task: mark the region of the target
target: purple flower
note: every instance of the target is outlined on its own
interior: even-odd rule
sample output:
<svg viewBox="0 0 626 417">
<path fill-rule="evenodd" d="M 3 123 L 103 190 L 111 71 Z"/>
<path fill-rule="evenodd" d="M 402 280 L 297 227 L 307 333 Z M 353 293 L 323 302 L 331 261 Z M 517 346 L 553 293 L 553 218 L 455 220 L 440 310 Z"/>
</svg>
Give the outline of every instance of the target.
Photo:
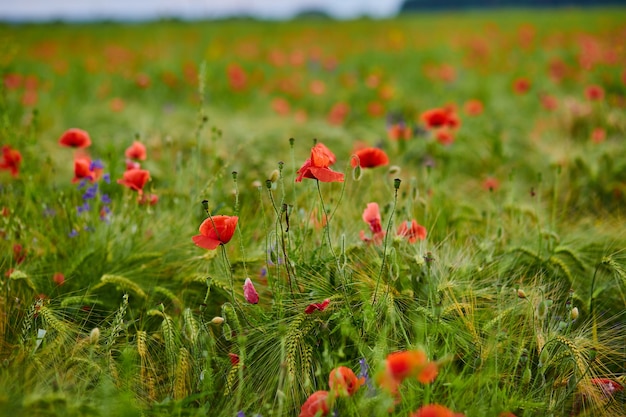
<svg viewBox="0 0 626 417">
<path fill-rule="evenodd" d="M 98 160 L 93 160 L 90 165 L 90 166 L 89 170 L 92 171 L 96 169 L 103 169 L 104 167 L 102 161 Z"/>
<path fill-rule="evenodd" d="M 111 202 L 111 200 L 108 194 L 102 194 L 100 198 L 101 202 L 106 205 L 110 204 Z"/>
<path fill-rule="evenodd" d="M 82 197 L 84 201 L 85 200 L 93 199 L 96 197 L 98 189 L 98 185 L 97 183 L 92 186 L 87 188 L 85 192 Z"/>
<path fill-rule="evenodd" d="M 90 206 L 88 202 L 85 202 L 83 205 L 77 206 L 77 210 L 78 214 L 80 214 L 82 213 L 90 210 Z"/>
<path fill-rule="evenodd" d="M 109 173 L 105 173 L 102 177 L 103 181 L 107 183 L 108 184 L 110 184 L 110 175 Z"/>
<path fill-rule="evenodd" d="M 76 229 L 72 229 L 70 233 L 67 235 L 71 238 L 76 237 L 79 233 Z"/>
</svg>

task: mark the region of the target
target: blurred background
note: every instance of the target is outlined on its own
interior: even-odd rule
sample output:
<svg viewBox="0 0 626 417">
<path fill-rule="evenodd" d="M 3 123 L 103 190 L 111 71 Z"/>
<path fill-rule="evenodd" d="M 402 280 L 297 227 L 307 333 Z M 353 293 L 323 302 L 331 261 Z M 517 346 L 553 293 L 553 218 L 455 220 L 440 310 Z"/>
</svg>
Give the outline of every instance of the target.
<svg viewBox="0 0 626 417">
<path fill-rule="evenodd" d="M 246 17 L 282 20 L 303 17 L 350 19 L 362 17 L 383 18 L 392 17 L 400 13 L 439 10 L 467 10 L 500 7 L 571 7 L 613 5 L 626 5 L 626 0 L 481 0 L 341 0 L 231 0 L 227 2 L 219 0 L 111 0 L 107 1 L 93 0 L 14 0 L 0 2 L 0 21 L 42 21 L 61 20 L 66 21 L 179 19 L 188 20 Z"/>
</svg>

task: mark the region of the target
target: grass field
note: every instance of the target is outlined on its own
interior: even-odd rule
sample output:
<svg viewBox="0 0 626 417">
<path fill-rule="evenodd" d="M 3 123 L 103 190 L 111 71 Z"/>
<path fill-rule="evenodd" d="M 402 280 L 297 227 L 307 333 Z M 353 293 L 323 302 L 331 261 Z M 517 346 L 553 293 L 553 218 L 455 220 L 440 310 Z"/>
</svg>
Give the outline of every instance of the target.
<svg viewBox="0 0 626 417">
<path fill-rule="evenodd" d="M 323 416 L 625 416 L 626 354 L 626 9 L 560 10 L 554 11 L 510 11 L 406 16 L 388 20 L 259 22 L 253 21 L 0 25 L 0 146 L 0 416 Z"/>
</svg>

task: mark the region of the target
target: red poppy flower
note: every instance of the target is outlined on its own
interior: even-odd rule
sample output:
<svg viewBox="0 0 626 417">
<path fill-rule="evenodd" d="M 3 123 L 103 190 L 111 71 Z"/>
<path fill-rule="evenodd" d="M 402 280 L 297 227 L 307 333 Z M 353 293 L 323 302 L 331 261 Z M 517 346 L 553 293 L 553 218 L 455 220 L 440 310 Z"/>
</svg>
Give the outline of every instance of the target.
<svg viewBox="0 0 626 417">
<path fill-rule="evenodd" d="M 118 179 L 116 182 L 138 192 L 139 194 L 143 194 L 143 188 L 147 182 L 150 178 L 150 174 L 149 171 L 140 169 L 132 169 L 124 172 L 122 179 Z"/>
<path fill-rule="evenodd" d="M 601 128 L 596 128 L 592 130 L 591 136 L 591 140 L 595 143 L 599 143 L 603 142 L 606 138 L 606 133 L 605 129 Z"/>
<path fill-rule="evenodd" d="M 15 264 L 19 265 L 20 264 L 25 260 L 27 251 L 21 244 L 14 244 L 13 247 L 13 257 L 15 261 Z"/>
<path fill-rule="evenodd" d="M 420 118 L 425 124 L 427 128 L 434 128 L 441 127 L 446 125 L 448 121 L 449 111 L 444 108 L 435 108 L 426 111 L 421 114 Z"/>
<path fill-rule="evenodd" d="M 401 383 L 407 378 L 417 378 L 421 383 L 426 384 L 431 383 L 436 377 L 438 373 L 438 365 L 434 362 L 428 361 L 425 353 L 420 350 L 413 350 L 409 351 L 402 351 L 393 353 L 388 356 L 385 365 L 385 369 L 376 376 L 377 383 L 384 389 L 393 394 L 396 394 Z"/>
<path fill-rule="evenodd" d="M 84 156 L 82 157 L 76 157 L 74 163 L 74 178 L 72 179 L 72 183 L 75 183 L 85 179 L 92 181 L 94 181 L 96 176 L 95 172 L 92 169 L 92 160 L 88 157 Z"/>
<path fill-rule="evenodd" d="M 500 184 L 499 180 L 493 177 L 488 177 L 483 183 L 483 188 L 486 190 L 491 191 L 495 191 L 499 189 L 500 185 Z"/>
<path fill-rule="evenodd" d="M 410 414 L 410 417 L 462 417 L 464 414 L 459 414 L 454 412 L 448 408 L 442 405 L 436 404 L 430 404 L 421 407 L 415 412 Z"/>
<path fill-rule="evenodd" d="M 359 387 L 365 383 L 365 378 L 358 378 L 350 368 L 344 366 L 340 366 L 332 370 L 329 376 L 329 385 L 332 393 L 338 396 L 352 396 L 359 388 Z"/>
<path fill-rule="evenodd" d="M 324 311 L 330 303 L 330 299 L 326 299 L 321 303 L 313 303 L 308 305 L 304 310 L 305 314 L 311 314 L 315 311 Z"/>
<path fill-rule="evenodd" d="M 527 93 L 530 89 L 531 85 L 530 81 L 526 78 L 521 77 L 513 81 L 513 91 L 517 94 L 523 94 Z"/>
<path fill-rule="evenodd" d="M 258 304 L 259 300 L 259 296 L 250 278 L 246 278 L 246 279 L 243 286 L 244 294 L 246 301 L 252 304 Z"/>
<path fill-rule="evenodd" d="M 544 109 L 551 111 L 556 109 L 558 106 L 558 102 L 557 98 L 551 95 L 546 94 L 541 96 L 541 103 Z"/>
<path fill-rule="evenodd" d="M 409 126 L 403 123 L 396 123 L 388 127 L 387 132 L 389 139 L 394 140 L 401 140 L 399 139 L 407 140 L 411 138 L 413 134 L 413 129 Z"/>
<path fill-rule="evenodd" d="M 348 114 L 350 110 L 348 104 L 341 102 L 334 104 L 327 117 L 328 123 L 332 125 L 341 125 L 344 121 Z"/>
<path fill-rule="evenodd" d="M 323 417 L 328 415 L 330 410 L 329 401 L 329 391 L 316 391 L 308 398 L 302 406 L 300 411 L 299 417 Z"/>
<path fill-rule="evenodd" d="M 611 379 L 605 378 L 593 378 L 590 382 L 595 385 L 601 388 L 603 392 L 607 395 L 612 395 L 617 392 L 624 390 L 623 386 L 617 382 Z"/>
<path fill-rule="evenodd" d="M 454 142 L 454 137 L 453 132 L 446 128 L 439 128 L 435 133 L 435 139 L 441 144 L 445 146 L 449 146 L 450 145 Z"/>
<path fill-rule="evenodd" d="M 132 145 L 126 149 L 125 154 L 126 158 L 133 160 L 145 160 L 147 155 L 146 152 L 146 147 L 142 143 L 138 141 L 134 141 Z"/>
<path fill-rule="evenodd" d="M 237 64 L 233 63 L 228 66 L 227 70 L 227 74 L 229 82 L 230 88 L 235 91 L 240 91 L 246 88 L 247 82 L 247 76 L 245 71 Z"/>
<path fill-rule="evenodd" d="M 200 234 L 192 237 L 193 242 L 200 247 L 211 250 L 216 249 L 221 244 L 225 244 L 229 242 L 234 234 L 238 220 L 238 216 L 232 216 L 219 215 L 210 217 L 203 221 L 199 228 Z"/>
<path fill-rule="evenodd" d="M 63 273 L 59 272 L 55 272 L 53 275 L 53 282 L 58 286 L 60 286 L 64 284 L 65 278 Z"/>
<path fill-rule="evenodd" d="M 316 179 L 323 182 L 344 182 L 344 174 L 339 172 L 334 171 L 329 168 L 335 161 L 335 156 L 325 145 L 318 143 L 311 149 L 311 157 L 307 159 L 301 168 L 297 171 L 298 177 L 294 180 L 297 182 L 301 182 L 303 178 Z"/>
<path fill-rule="evenodd" d="M 605 94 L 604 90 L 601 86 L 597 85 L 589 85 L 585 90 L 585 95 L 588 100 L 593 101 L 598 101 L 603 99 Z"/>
<path fill-rule="evenodd" d="M 470 116 L 477 116 L 483 113 L 484 109 L 483 103 L 479 100 L 477 99 L 469 99 L 464 105 L 464 109 L 466 114 Z"/>
<path fill-rule="evenodd" d="M 76 128 L 71 128 L 64 132 L 59 140 L 59 144 L 63 146 L 71 147 L 76 148 L 85 148 L 91 146 L 91 140 L 88 133 L 86 131 Z"/>
<path fill-rule="evenodd" d="M 150 195 L 142 194 L 138 196 L 137 200 L 138 204 L 143 205 L 147 205 L 154 206 L 158 203 L 159 199 L 158 195 L 154 194 L 148 194 Z"/>
<path fill-rule="evenodd" d="M 370 168 L 387 165 L 389 161 L 388 157 L 385 152 L 381 149 L 373 147 L 369 147 L 367 148 L 361 149 L 355 152 L 355 154 L 358 158 L 358 162 L 362 168 Z M 357 161 L 354 157 L 351 161 L 352 167 L 356 167 Z"/>
<path fill-rule="evenodd" d="M 22 157 L 20 152 L 18 150 L 14 149 L 7 145 L 2 147 L 2 157 L 0 160 L 0 170 L 8 170 L 13 177 L 17 177 L 19 173 L 19 168 L 22 161 Z"/>
<path fill-rule="evenodd" d="M 379 207 L 377 203 L 368 203 L 367 206 L 362 215 L 362 219 L 369 225 L 372 235 L 372 239 L 365 237 L 365 232 L 361 231 L 360 235 L 360 239 L 368 243 L 372 241 L 377 244 L 381 243 L 386 233 L 382 228 L 381 221 L 381 217 Z"/>
<path fill-rule="evenodd" d="M 415 220 L 401 222 L 400 226 L 397 231 L 397 235 L 403 237 L 407 237 L 410 243 L 414 243 L 418 240 L 424 240 L 427 235 L 427 231 L 425 227 L 418 224 Z"/>
<path fill-rule="evenodd" d="M 234 353 L 228 353 L 229 359 L 231 363 L 232 366 L 236 366 L 239 364 L 240 360 L 239 355 L 238 355 Z"/>
</svg>

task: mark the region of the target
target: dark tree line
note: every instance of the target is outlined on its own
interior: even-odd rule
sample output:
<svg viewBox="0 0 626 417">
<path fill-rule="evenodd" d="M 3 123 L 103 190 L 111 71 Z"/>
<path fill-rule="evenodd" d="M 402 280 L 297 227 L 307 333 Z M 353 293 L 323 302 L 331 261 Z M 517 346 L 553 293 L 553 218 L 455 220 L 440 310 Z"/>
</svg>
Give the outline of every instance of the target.
<svg viewBox="0 0 626 417">
<path fill-rule="evenodd" d="M 545 7 L 549 8 L 574 6 L 579 7 L 588 7 L 605 5 L 626 6 L 626 0 L 529 0 L 405 0 L 401 6 L 400 13 L 407 12 L 429 10 L 464 9 L 491 8 L 502 7 L 519 7 L 523 8 L 530 7 Z"/>
</svg>

